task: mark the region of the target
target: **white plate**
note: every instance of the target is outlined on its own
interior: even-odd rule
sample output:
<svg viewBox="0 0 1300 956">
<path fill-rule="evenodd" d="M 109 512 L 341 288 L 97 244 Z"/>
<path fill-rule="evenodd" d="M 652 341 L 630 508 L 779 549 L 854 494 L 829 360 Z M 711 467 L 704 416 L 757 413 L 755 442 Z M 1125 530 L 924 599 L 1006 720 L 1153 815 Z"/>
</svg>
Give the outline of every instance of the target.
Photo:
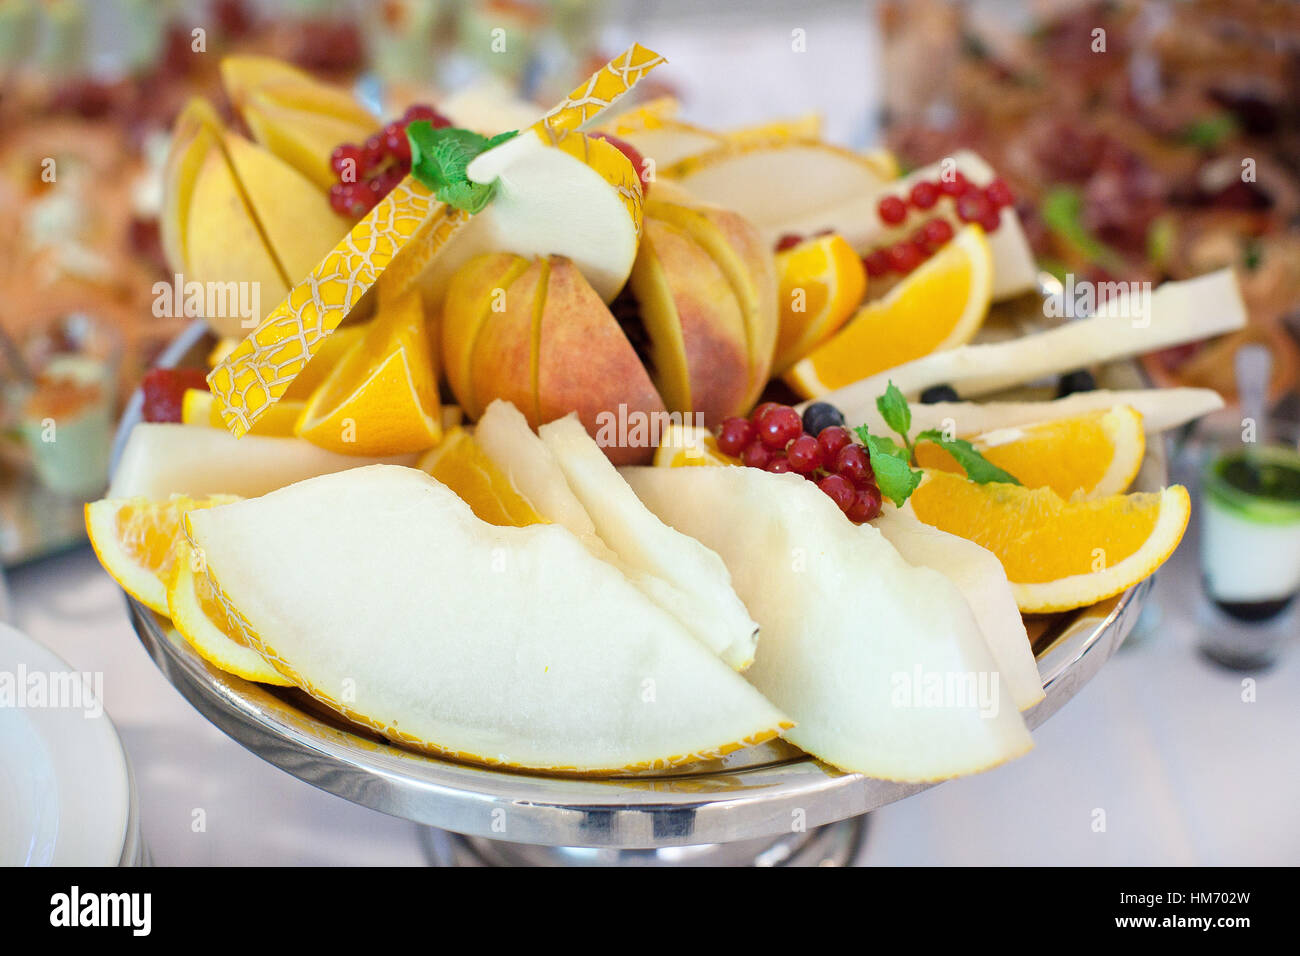
<svg viewBox="0 0 1300 956">
<path fill-rule="evenodd" d="M 113 725 L 90 690 L 69 665 L 10 626 L 0 623 L 0 866 L 43 865 L 117 865 L 122 859 L 132 812 L 131 784 L 125 756 Z M 50 688 L 44 703 L 34 695 L 38 686 Z M 76 691 L 65 690 L 76 682 Z"/>
</svg>

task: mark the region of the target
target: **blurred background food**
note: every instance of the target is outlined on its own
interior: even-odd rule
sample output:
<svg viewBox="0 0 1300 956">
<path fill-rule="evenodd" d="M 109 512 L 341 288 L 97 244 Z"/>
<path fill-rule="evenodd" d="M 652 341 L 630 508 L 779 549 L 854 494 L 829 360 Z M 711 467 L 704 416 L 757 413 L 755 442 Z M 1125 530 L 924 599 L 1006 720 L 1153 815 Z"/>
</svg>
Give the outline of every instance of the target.
<svg viewBox="0 0 1300 956">
<path fill-rule="evenodd" d="M 563 93 L 568 84 L 635 40 L 669 52 L 670 63 L 636 91 L 639 102 L 674 96 L 684 121 L 722 130 L 817 111 L 824 139 L 859 149 L 882 142 L 895 152 L 904 171 L 964 147 L 979 152 L 1008 184 L 1042 267 L 1092 280 L 1180 280 L 1229 264 L 1237 270 L 1250 310 L 1251 325 L 1233 335 L 1148 356 L 1143 363 L 1155 383 L 1209 386 L 1234 399 L 1233 355 L 1242 344 L 1261 343 L 1272 353 L 1271 400 L 1295 405 L 1300 295 L 1300 6 L 1261 0 L 1167 2 L 1035 0 L 830 0 L 798 9 L 770 0 L 733 4 L 633 0 L 0 0 L 0 259 L 0 561 L 13 564 L 81 540 L 80 503 L 102 489 L 110 430 L 125 400 L 188 318 L 157 307 L 154 282 L 171 282 L 162 214 L 164 165 L 174 122 L 195 96 L 207 99 L 230 134 L 260 141 L 256 110 L 236 107 L 219 63 L 234 53 L 276 57 L 325 82 L 349 89 L 378 117 L 398 117 L 414 103 L 515 127 Z M 818 70 L 778 68 L 796 46 L 793 22 L 818 41 Z M 64 454 L 48 439 L 50 422 L 76 437 L 77 455 Z M 361 133 L 341 121 L 318 132 L 321 143 Z M 262 106 L 273 123 L 284 101 Z M 328 169 L 313 184 L 328 197 Z M 774 68 L 747 68 L 758 56 Z"/>
<path fill-rule="evenodd" d="M 1300 117 L 1300 5 L 1261 0 L 1160 2 L 949 3 L 938 0 L 883 3 L 886 140 L 905 165 L 923 163 L 961 147 L 976 149 L 1009 181 L 1040 264 L 1063 277 L 1067 272 L 1096 281 L 1182 279 L 1224 266 L 1236 267 L 1252 325 L 1222 340 L 1185 346 L 1149 356 L 1144 364 L 1157 383 L 1211 386 L 1233 400 L 1233 354 L 1243 343 L 1263 343 L 1274 353 L 1272 395 L 1277 400 L 1294 387 L 1297 371 L 1296 335 L 1300 325 Z"/>
</svg>

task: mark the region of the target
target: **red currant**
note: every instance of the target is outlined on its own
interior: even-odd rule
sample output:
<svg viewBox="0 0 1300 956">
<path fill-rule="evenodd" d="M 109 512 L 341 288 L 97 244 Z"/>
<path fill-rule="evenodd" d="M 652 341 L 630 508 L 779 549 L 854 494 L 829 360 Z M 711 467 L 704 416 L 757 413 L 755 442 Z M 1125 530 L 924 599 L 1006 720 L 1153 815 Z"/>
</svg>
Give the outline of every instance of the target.
<svg viewBox="0 0 1300 956">
<path fill-rule="evenodd" d="M 833 470 L 854 485 L 858 485 L 872 477 L 872 470 L 865 450 L 857 444 L 852 444 L 843 448 L 838 452 L 833 460 Z"/>
<path fill-rule="evenodd" d="M 991 204 L 998 208 L 1008 207 L 1014 205 L 1014 195 L 1005 181 L 1000 178 L 996 178 L 985 187 L 984 194 Z"/>
<path fill-rule="evenodd" d="M 753 442 L 755 435 L 754 425 L 748 419 L 737 417 L 729 417 L 722 422 L 717 440 L 719 450 L 724 454 L 735 457 L 740 455 L 745 448 Z"/>
<path fill-rule="evenodd" d="M 887 274 L 891 267 L 887 252 L 883 249 L 877 249 L 862 259 L 863 263 L 869 277 L 878 278 Z"/>
<path fill-rule="evenodd" d="M 765 467 L 765 470 L 771 473 L 780 474 L 792 472 L 792 465 L 787 456 L 783 453 L 778 452 L 772 456 Z"/>
<path fill-rule="evenodd" d="M 331 207 L 340 215 L 355 218 L 360 218 L 370 209 L 367 184 L 356 182 L 332 184 L 328 194 Z"/>
<path fill-rule="evenodd" d="M 763 444 L 772 449 L 784 449 L 788 443 L 803 433 L 802 419 L 794 409 L 788 406 L 779 405 L 766 411 L 759 420 L 757 426 L 758 435 Z"/>
<path fill-rule="evenodd" d="M 409 164 L 411 159 L 410 143 L 406 135 L 405 125 L 395 122 L 387 125 L 381 132 L 383 143 L 386 150 L 398 163 Z"/>
<path fill-rule="evenodd" d="M 822 478 L 818 482 L 818 487 L 832 499 L 840 510 L 846 512 L 854 503 L 856 499 L 856 490 L 851 483 L 840 475 L 833 474 Z"/>
<path fill-rule="evenodd" d="M 970 223 L 979 222 L 992 211 L 992 206 L 982 193 L 978 191 L 969 191 L 958 198 L 956 206 L 958 217 L 964 222 Z"/>
<path fill-rule="evenodd" d="M 938 186 L 928 181 L 922 181 L 915 184 L 910 191 L 909 198 L 912 205 L 919 210 L 928 210 L 934 206 L 940 195 Z"/>
<path fill-rule="evenodd" d="M 773 402 L 764 402 L 759 405 L 751 412 L 750 420 L 756 427 L 764 414 L 771 409 L 780 407 L 779 403 Z"/>
<path fill-rule="evenodd" d="M 955 197 L 963 195 L 970 187 L 965 175 L 954 169 L 951 178 L 940 177 L 939 189 L 944 195 Z"/>
<path fill-rule="evenodd" d="M 852 438 L 848 430 L 840 426 L 829 426 L 823 428 L 816 439 L 822 450 L 824 460 L 831 463 L 841 450 L 852 443 Z"/>
<path fill-rule="evenodd" d="M 936 218 L 927 222 L 921 230 L 924 235 L 926 245 L 934 249 L 941 247 L 953 238 L 954 230 L 952 226 L 946 219 Z"/>
<path fill-rule="evenodd" d="M 994 232 L 999 228 L 1001 221 L 1001 214 L 999 210 L 994 208 L 978 220 L 979 224 L 986 233 L 990 233 Z"/>
<path fill-rule="evenodd" d="M 902 199 L 896 196 L 885 196 L 878 202 L 878 212 L 881 220 L 887 224 L 896 225 L 904 221 L 907 215 L 906 205 Z"/>
<path fill-rule="evenodd" d="M 924 251 L 911 242 L 906 241 L 897 243 L 889 248 L 887 253 L 892 270 L 905 275 L 910 273 L 921 264 L 925 257 Z"/>
<path fill-rule="evenodd" d="M 853 502 L 846 512 L 849 519 L 859 524 L 873 519 L 879 515 L 883 503 L 879 489 L 873 484 L 869 484 L 856 489 Z"/>
<path fill-rule="evenodd" d="M 425 120 L 429 121 L 433 129 L 451 126 L 451 120 L 426 104 L 413 104 L 408 107 L 403 116 L 403 123 Z"/>
<path fill-rule="evenodd" d="M 363 176 L 377 170 L 386 159 L 386 150 L 382 138 L 378 133 L 367 138 L 362 146 L 363 160 L 360 171 Z"/>
<path fill-rule="evenodd" d="M 363 159 L 363 152 L 362 148 L 352 143 L 344 143 L 334 149 L 330 158 L 330 165 L 333 172 L 338 176 L 341 183 L 355 182 L 361 178 L 361 170 Z"/>
<path fill-rule="evenodd" d="M 781 252 L 794 247 L 802 243 L 804 238 L 800 235 L 795 233 L 785 233 L 780 236 L 775 245 L 775 252 Z"/>
<path fill-rule="evenodd" d="M 796 438 L 790 444 L 786 452 L 791 469 L 806 476 L 821 467 L 824 455 L 818 440 L 811 435 L 803 434 Z"/>
<path fill-rule="evenodd" d="M 741 454 L 742 463 L 746 466 L 760 469 L 765 468 L 773 454 L 761 442 L 755 441 L 746 447 Z"/>
</svg>

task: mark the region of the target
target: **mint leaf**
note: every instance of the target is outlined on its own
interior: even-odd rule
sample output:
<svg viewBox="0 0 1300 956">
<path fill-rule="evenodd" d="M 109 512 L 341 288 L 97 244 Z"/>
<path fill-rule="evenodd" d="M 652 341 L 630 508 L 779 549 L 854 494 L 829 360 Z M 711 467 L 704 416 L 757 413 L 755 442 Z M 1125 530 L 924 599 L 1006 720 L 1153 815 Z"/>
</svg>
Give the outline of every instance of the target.
<svg viewBox="0 0 1300 956">
<path fill-rule="evenodd" d="M 856 431 L 867 450 L 877 486 L 883 495 L 888 498 L 897 506 L 901 507 L 923 479 L 923 472 L 912 470 L 908 451 L 889 438 L 870 434 L 866 426 L 860 426 Z"/>
<path fill-rule="evenodd" d="M 472 183 L 467 174 L 467 168 L 472 159 L 518 134 L 511 131 L 489 138 L 469 130 L 452 127 L 433 128 L 428 120 L 409 123 L 406 131 L 411 147 L 412 174 L 433 191 L 440 201 L 473 214 L 482 210 L 491 199 L 495 191 L 495 184 Z"/>
<path fill-rule="evenodd" d="M 945 449 L 963 468 L 968 478 L 978 483 L 1000 482 L 1019 485 L 1021 483 L 1014 476 L 988 461 L 969 441 L 962 439 L 947 439 L 940 430 L 931 429 L 922 432 L 916 437 L 917 442 L 930 441 Z"/>
<path fill-rule="evenodd" d="M 876 399 L 876 404 L 879 411 L 889 428 L 901 436 L 905 444 L 910 445 L 907 436 L 911 426 L 911 417 L 910 408 L 904 396 L 891 380 L 884 394 Z"/>
</svg>

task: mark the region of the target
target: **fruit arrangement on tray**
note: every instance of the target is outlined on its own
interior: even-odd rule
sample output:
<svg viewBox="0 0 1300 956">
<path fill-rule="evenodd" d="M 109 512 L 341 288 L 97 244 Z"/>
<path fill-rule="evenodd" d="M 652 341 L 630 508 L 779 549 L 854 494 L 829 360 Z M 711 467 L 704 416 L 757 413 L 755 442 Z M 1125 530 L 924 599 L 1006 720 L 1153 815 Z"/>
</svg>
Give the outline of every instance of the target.
<svg viewBox="0 0 1300 956">
<path fill-rule="evenodd" d="M 669 102 L 620 110 L 619 101 L 663 58 L 634 45 L 523 131 L 477 130 L 421 105 L 385 126 L 350 99 L 273 60 L 229 59 L 222 69 L 233 104 L 257 142 L 223 126 L 212 107 L 197 101 L 179 119 L 167 168 L 165 248 L 176 272 L 197 283 L 195 309 L 220 336 L 205 369 L 156 369 L 144 385 L 144 420 L 129 433 L 107 498 L 87 506 L 87 527 L 105 569 L 216 668 L 251 681 L 298 688 L 342 716 L 406 747 L 479 764 L 561 773 L 606 774 L 673 768 L 780 736 L 839 769 L 893 780 L 930 781 L 989 768 L 1033 745 L 1021 714 L 1044 697 L 1024 618 L 1090 606 L 1147 578 L 1177 547 L 1190 513 L 1183 487 L 1130 493 L 1151 436 L 1221 405 L 1206 389 L 1102 391 L 1082 369 L 1238 328 L 1245 319 L 1231 272 L 1118 296 L 1091 316 L 974 344 L 995 302 L 1033 293 L 1037 274 L 1005 186 L 977 156 L 961 153 L 901 178 L 887 155 L 856 153 L 820 142 L 812 119 L 720 133 L 677 121 Z M 264 306 L 254 318 L 211 308 L 211 284 L 259 282 Z M 1061 374 L 1063 396 L 1049 401 L 969 400 Z"/>
</svg>

